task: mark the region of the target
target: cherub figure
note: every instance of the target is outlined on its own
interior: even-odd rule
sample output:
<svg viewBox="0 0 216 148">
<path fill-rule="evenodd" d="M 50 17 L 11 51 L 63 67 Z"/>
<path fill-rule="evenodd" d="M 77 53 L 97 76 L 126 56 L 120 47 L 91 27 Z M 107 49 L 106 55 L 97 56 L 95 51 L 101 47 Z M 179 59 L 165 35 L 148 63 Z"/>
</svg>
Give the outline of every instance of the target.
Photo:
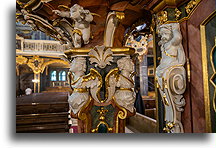
<svg viewBox="0 0 216 148">
<path fill-rule="evenodd" d="M 75 115 L 87 101 L 89 98 L 89 92 L 87 91 L 87 87 L 82 85 L 82 80 L 85 75 L 86 67 L 86 59 L 82 57 L 78 57 L 74 59 L 70 65 L 70 70 L 69 68 L 70 74 L 69 76 L 71 80 L 70 84 L 72 88 L 73 92 L 69 97 L 68 101 L 71 109 Z"/>
<path fill-rule="evenodd" d="M 124 57 L 117 61 L 118 67 L 121 72 L 118 77 L 116 84 L 117 89 L 115 92 L 114 96 L 116 100 L 116 101 L 120 106 L 124 107 L 131 112 L 135 111 L 134 110 L 135 94 L 132 88 L 134 88 L 134 82 L 131 76 L 131 75 L 134 70 L 134 65 L 132 61 L 129 57 Z"/>
<path fill-rule="evenodd" d="M 53 10 L 54 13 L 62 17 L 71 18 L 74 22 L 74 28 L 72 37 L 73 39 L 74 45 L 76 48 L 80 48 L 82 43 L 81 39 L 83 39 L 84 44 L 88 44 L 89 43 L 90 33 L 90 22 L 94 21 L 93 20 L 93 17 L 89 10 L 84 10 L 83 7 L 77 4 L 74 4 L 70 9 L 70 11 L 65 11 Z"/>
<path fill-rule="evenodd" d="M 174 23 L 170 24 L 165 24 L 160 26 L 159 29 L 159 34 L 161 37 L 159 44 L 161 46 L 161 50 L 162 56 L 159 66 L 156 69 L 156 76 L 158 79 L 160 85 L 160 80 L 168 68 L 173 66 L 180 65 L 184 65 L 185 63 L 185 55 L 181 41 L 182 41 L 182 38 L 179 25 L 178 23 Z"/>
</svg>

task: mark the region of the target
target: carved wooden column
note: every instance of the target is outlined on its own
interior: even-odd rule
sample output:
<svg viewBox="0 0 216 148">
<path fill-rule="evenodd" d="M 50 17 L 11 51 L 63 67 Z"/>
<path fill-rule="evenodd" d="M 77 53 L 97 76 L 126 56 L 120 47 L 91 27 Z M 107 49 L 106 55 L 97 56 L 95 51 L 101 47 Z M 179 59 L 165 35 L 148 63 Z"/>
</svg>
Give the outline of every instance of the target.
<svg viewBox="0 0 216 148">
<path fill-rule="evenodd" d="M 73 92 L 69 97 L 69 102 L 71 111 L 71 117 L 78 119 L 78 133 L 124 133 L 125 129 L 125 119 L 135 114 L 135 110 L 133 106 L 135 101 L 134 84 L 133 78 L 134 74 L 134 66 L 133 61 L 131 58 L 135 51 L 131 48 L 110 48 L 103 46 L 97 46 L 90 49 L 79 49 L 75 48 L 65 52 L 67 59 L 71 64 L 70 72 L 69 73 L 70 85 L 73 91 Z"/>
<path fill-rule="evenodd" d="M 169 133 L 183 133 L 184 131 L 183 126 L 181 122 L 181 114 L 184 110 L 183 108 L 185 105 L 185 100 L 183 96 L 184 91 L 185 93 L 186 85 L 186 72 L 184 66 L 185 62 L 185 55 L 182 44 L 182 35 L 181 37 L 180 27 L 178 23 L 174 23 L 170 24 L 165 24 L 158 26 L 159 34 L 161 37 L 161 41 L 157 44 L 161 45 L 161 50 L 162 58 L 159 65 L 156 69 L 156 76 L 157 86 L 159 89 L 163 102 L 165 110 L 165 119 L 166 125 L 163 130 Z"/>
</svg>

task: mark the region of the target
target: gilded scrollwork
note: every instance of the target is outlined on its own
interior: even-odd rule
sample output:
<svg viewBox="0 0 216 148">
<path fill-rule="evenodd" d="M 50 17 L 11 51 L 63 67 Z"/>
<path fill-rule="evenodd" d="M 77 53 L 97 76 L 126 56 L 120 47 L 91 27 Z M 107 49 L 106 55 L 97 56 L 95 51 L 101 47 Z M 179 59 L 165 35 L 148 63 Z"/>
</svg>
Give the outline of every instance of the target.
<svg viewBox="0 0 216 148">
<path fill-rule="evenodd" d="M 185 9 L 188 15 L 190 12 L 191 12 L 194 7 L 198 4 L 200 0 L 191 0 L 187 5 L 185 8 Z"/>
<path fill-rule="evenodd" d="M 16 63 L 20 65 L 25 64 L 27 64 L 28 58 L 21 56 L 23 55 L 18 55 L 16 58 Z"/>
<path fill-rule="evenodd" d="M 157 12 L 156 19 L 157 17 L 156 22 L 156 24 L 159 25 L 163 24 L 168 21 L 168 12 L 166 11 L 162 11 L 158 13 Z"/>
<path fill-rule="evenodd" d="M 175 16 L 177 21 L 180 17 L 182 13 L 181 10 L 180 12 L 178 8 L 175 8 Z"/>
<path fill-rule="evenodd" d="M 43 70 L 44 59 L 39 57 L 40 56 L 35 55 L 35 56 L 32 57 L 34 58 L 29 59 L 27 65 L 32 69 L 35 74 L 38 74 L 42 72 Z"/>
<path fill-rule="evenodd" d="M 103 108 L 105 107 L 102 107 L 98 110 L 96 111 L 100 114 L 99 117 L 99 122 L 95 129 L 92 129 L 91 131 L 92 133 L 105 132 L 111 132 L 114 130 L 112 129 L 114 128 L 110 127 L 109 126 L 105 121 L 105 115 L 107 111 L 108 113 L 108 110 L 106 109 Z M 99 131 L 100 126 L 102 126 L 103 124 L 103 131 Z"/>
</svg>

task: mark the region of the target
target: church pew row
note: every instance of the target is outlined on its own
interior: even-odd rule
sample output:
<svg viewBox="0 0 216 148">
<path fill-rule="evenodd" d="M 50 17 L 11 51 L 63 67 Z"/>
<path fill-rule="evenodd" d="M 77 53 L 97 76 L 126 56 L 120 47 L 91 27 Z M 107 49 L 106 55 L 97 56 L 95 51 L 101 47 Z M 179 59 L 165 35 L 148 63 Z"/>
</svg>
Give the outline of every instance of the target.
<svg viewBox="0 0 216 148">
<path fill-rule="evenodd" d="M 127 121 L 127 124 L 126 125 L 128 129 L 134 133 L 156 133 L 157 131 L 157 124 L 156 120 L 141 114 L 137 113 L 136 112 L 135 116 L 130 117 Z"/>
<path fill-rule="evenodd" d="M 55 113 L 37 114 L 32 114 L 20 115 L 16 115 L 16 131 L 17 133 L 21 132 L 24 133 L 28 132 L 33 133 L 41 132 L 45 133 L 52 132 L 68 132 L 69 129 L 68 124 L 68 112 L 63 112 L 61 113 Z"/>
<path fill-rule="evenodd" d="M 31 114 L 49 113 L 50 113 L 67 112 L 69 109 L 68 103 L 66 102 L 61 102 L 57 103 L 38 103 L 26 104 L 22 104 L 16 105 L 16 115 Z"/>
</svg>

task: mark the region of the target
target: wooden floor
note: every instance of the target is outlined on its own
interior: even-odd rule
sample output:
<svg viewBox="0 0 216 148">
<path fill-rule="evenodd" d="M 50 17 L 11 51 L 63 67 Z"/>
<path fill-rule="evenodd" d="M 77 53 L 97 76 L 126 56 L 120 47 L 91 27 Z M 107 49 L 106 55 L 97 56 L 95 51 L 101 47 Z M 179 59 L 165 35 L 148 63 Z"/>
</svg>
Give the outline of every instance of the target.
<svg viewBox="0 0 216 148">
<path fill-rule="evenodd" d="M 63 133 L 68 132 L 68 112 L 69 108 L 67 100 L 68 100 L 68 93 L 66 92 L 49 92 L 45 93 L 37 93 L 27 96 L 22 96 L 17 98 L 16 101 L 16 132 L 21 133 Z"/>
</svg>

